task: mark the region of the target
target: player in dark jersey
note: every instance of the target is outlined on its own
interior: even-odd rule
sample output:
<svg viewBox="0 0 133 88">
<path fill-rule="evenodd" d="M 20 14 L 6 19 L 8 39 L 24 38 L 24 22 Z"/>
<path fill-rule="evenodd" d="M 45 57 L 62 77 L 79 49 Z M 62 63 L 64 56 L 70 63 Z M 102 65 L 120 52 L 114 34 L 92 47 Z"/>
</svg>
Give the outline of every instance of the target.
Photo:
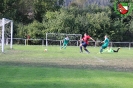
<svg viewBox="0 0 133 88">
<path fill-rule="evenodd" d="M 82 47 L 84 47 L 84 50 L 88 53 L 90 53 L 86 48 L 89 43 L 89 41 L 90 39 L 94 41 L 95 43 L 95 40 L 86 33 L 85 33 L 83 38 L 81 39 L 82 43 L 80 45 L 80 52 L 82 53 L 83 52 Z"/>
</svg>

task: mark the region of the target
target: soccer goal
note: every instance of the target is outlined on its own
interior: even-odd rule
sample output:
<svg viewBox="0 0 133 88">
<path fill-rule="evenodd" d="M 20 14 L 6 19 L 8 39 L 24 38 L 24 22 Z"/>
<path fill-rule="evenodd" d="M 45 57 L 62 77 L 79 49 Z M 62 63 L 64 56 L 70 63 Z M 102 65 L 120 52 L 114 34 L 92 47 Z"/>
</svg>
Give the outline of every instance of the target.
<svg viewBox="0 0 133 88">
<path fill-rule="evenodd" d="M 73 34 L 59 33 L 46 33 L 46 46 L 51 45 L 57 45 L 61 46 L 63 42 L 63 40 L 67 35 L 69 37 L 69 41 L 70 40 L 68 45 L 73 46 L 78 46 L 79 45 L 79 41 L 77 40 L 79 40 L 83 37 L 82 36 L 81 34 Z"/>
<path fill-rule="evenodd" d="M 10 40 L 10 47 L 12 50 L 12 46 L 13 40 L 12 42 L 13 34 L 13 21 L 5 18 L 1 18 L 3 19 L 0 19 L 0 41 L 1 45 L 0 43 L 2 52 L 4 52 L 4 46 L 7 38 L 11 39 Z"/>
</svg>

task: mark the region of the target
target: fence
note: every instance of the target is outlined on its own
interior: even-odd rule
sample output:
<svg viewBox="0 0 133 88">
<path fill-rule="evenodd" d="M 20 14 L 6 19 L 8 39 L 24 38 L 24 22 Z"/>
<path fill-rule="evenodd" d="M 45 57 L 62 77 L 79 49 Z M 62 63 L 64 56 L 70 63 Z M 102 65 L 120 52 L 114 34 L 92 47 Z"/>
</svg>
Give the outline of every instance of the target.
<svg viewBox="0 0 133 88">
<path fill-rule="evenodd" d="M 13 44 L 17 44 L 28 45 L 43 45 L 41 46 L 46 45 L 46 39 L 29 39 L 17 38 L 13 38 Z M 47 42 L 48 40 L 48 45 L 61 45 L 63 42 L 63 40 L 54 40 L 48 39 Z M 70 40 L 69 45 L 74 46 L 78 46 L 79 44 L 80 43 L 76 40 Z M 7 38 L 6 40 L 6 44 L 7 46 L 10 42 L 9 43 L 10 39 L 11 38 Z"/>
<path fill-rule="evenodd" d="M 29 39 L 17 38 L 13 38 L 13 44 L 18 44 L 25 45 L 29 44 L 27 45 L 42 45 L 42 46 L 46 45 L 46 40 L 47 39 Z M 132 46 L 133 48 L 133 42 L 110 42 L 110 45 L 113 47 L 128 47 L 130 49 Z M 48 45 L 57 45 L 61 46 L 61 45 L 63 42 L 63 40 L 47 40 L 48 41 Z M 69 44 L 67 45 L 70 46 L 79 46 L 79 41 L 75 40 L 70 40 Z M 95 47 L 103 45 L 100 43 L 100 41 L 93 42 L 91 40 L 89 46 L 95 46 Z M 10 42 L 10 38 L 7 38 L 6 40 L 6 44 L 7 46 Z"/>
</svg>

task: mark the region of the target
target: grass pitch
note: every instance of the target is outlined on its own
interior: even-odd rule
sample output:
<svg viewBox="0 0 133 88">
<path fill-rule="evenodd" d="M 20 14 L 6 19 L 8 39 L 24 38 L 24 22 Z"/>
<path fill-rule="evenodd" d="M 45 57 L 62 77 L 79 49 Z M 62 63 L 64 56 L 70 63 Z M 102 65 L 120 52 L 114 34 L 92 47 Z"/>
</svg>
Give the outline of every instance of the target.
<svg viewBox="0 0 133 88">
<path fill-rule="evenodd" d="M 46 47 L 38 46 L 25 46 L 15 45 L 13 49 L 13 50 L 6 48 L 5 53 L 0 53 L 0 78 L 1 76 L 0 83 L 0 88 L 88 88 L 86 87 L 93 88 L 132 88 L 133 84 L 132 79 L 133 81 L 133 63 L 132 65 L 133 59 L 133 49 L 132 47 L 130 51 L 128 48 L 121 48 L 119 53 L 108 53 L 98 54 L 100 48 L 88 47 L 88 48 L 91 53 L 89 54 L 85 53 L 79 53 L 79 47 L 73 46 L 69 46 L 65 49 L 60 50 L 60 46 L 52 46 Z M 44 51 L 47 47 L 48 50 L 49 51 L 45 52 Z"/>
</svg>

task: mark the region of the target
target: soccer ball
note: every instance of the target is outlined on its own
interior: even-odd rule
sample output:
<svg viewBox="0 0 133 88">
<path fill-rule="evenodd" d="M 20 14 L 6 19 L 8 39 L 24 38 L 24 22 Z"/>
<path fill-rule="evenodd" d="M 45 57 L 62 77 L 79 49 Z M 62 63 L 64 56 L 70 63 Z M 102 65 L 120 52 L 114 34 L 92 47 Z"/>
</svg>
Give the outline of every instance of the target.
<svg viewBox="0 0 133 88">
<path fill-rule="evenodd" d="M 44 52 L 47 52 L 47 49 L 44 49 Z"/>
</svg>

